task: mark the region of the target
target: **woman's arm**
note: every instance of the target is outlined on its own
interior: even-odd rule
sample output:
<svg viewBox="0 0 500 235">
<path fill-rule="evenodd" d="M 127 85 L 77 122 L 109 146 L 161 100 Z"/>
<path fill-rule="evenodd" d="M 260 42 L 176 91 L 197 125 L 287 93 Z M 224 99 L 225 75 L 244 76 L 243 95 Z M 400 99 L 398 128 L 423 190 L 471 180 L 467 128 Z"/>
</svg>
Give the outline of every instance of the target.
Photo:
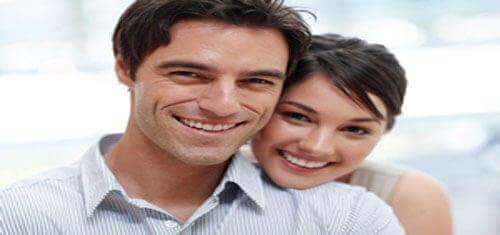
<svg viewBox="0 0 500 235">
<path fill-rule="evenodd" d="M 423 173 L 417 171 L 409 170 L 403 174 L 394 188 L 391 194 L 390 204 L 403 227 L 408 235 L 426 234 L 427 235 L 449 235 L 453 234 L 453 229 L 449 196 L 445 188 L 437 181 L 431 177 Z"/>
</svg>

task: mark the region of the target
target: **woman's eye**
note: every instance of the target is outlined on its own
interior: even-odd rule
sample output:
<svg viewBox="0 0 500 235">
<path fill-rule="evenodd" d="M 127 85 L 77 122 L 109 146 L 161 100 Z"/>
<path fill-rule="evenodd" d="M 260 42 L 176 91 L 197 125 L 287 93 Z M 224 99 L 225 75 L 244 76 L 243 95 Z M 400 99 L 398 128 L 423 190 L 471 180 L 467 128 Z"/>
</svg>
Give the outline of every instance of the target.
<svg viewBox="0 0 500 235">
<path fill-rule="evenodd" d="M 344 130 L 345 131 L 358 135 L 362 135 L 369 134 L 369 131 L 367 129 L 359 127 L 353 126 L 347 126 L 349 127 L 345 127 Z"/>
<path fill-rule="evenodd" d="M 307 122 L 311 120 L 306 116 L 296 112 L 284 112 L 280 114 L 284 116 L 284 117 L 296 120 L 303 121 L 307 121 Z"/>
</svg>

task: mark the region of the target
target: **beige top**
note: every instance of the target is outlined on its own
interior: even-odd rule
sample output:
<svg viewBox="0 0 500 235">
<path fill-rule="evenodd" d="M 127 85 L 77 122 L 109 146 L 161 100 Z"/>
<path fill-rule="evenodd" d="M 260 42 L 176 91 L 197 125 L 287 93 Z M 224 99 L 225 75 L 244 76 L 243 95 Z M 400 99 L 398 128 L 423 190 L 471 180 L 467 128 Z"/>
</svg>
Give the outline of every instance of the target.
<svg viewBox="0 0 500 235">
<path fill-rule="evenodd" d="M 349 180 L 349 184 L 357 185 L 365 187 L 367 190 L 373 192 L 387 203 L 389 203 L 391 193 L 399 178 L 407 169 L 401 166 L 392 164 L 386 162 L 382 162 L 372 161 L 365 160 L 352 174 Z"/>
</svg>

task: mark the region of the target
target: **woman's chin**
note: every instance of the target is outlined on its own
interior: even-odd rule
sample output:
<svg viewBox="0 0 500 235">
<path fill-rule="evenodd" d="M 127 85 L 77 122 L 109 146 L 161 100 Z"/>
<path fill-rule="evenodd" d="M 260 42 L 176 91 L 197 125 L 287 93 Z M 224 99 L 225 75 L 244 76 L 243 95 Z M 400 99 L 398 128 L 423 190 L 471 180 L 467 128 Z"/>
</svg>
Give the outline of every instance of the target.
<svg viewBox="0 0 500 235">
<path fill-rule="evenodd" d="M 301 177 L 291 177 L 287 176 L 281 177 L 277 176 L 275 177 L 271 176 L 271 179 L 277 184 L 282 187 L 289 188 L 291 188 L 301 190 L 310 188 L 324 183 L 326 182 L 311 182 L 311 180 L 304 179 Z"/>
</svg>

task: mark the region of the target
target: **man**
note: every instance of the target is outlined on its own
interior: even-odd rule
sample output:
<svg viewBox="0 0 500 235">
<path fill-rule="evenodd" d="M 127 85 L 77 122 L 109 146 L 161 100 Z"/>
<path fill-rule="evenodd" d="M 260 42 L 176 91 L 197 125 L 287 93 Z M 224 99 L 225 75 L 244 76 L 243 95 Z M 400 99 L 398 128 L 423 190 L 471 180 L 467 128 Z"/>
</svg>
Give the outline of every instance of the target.
<svg viewBox="0 0 500 235">
<path fill-rule="evenodd" d="M 43 234 L 240 234 L 272 234 L 313 233 L 335 231 L 344 233 L 359 232 L 395 231 L 400 229 L 390 209 L 373 196 L 357 190 L 350 190 L 347 194 L 327 195 L 329 191 L 309 192 L 289 194 L 260 176 L 261 171 L 245 158 L 233 155 L 241 145 L 266 124 L 279 97 L 284 79 L 294 68 L 297 60 L 305 51 L 310 41 L 310 32 L 297 12 L 278 1 L 262 0 L 138 0 L 131 5 L 119 20 L 113 38 L 116 61 L 115 68 L 118 79 L 130 89 L 131 103 L 128 125 L 123 135 L 109 135 L 104 137 L 75 165 L 60 168 L 0 191 L 0 230 L 6 234 L 38 233 Z M 318 203 L 298 205 L 297 199 L 303 201 L 311 199 Z M 330 196 L 335 198 L 336 203 L 327 203 Z M 318 211 L 318 207 L 331 207 L 324 211 Z"/>
</svg>

